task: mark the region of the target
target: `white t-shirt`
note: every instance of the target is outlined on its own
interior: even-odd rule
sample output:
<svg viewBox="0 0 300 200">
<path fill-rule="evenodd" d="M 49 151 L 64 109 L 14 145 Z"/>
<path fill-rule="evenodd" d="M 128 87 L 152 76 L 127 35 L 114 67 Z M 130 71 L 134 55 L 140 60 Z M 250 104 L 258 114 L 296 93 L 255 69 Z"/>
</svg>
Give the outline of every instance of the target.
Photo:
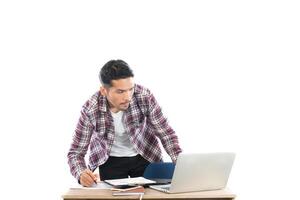
<svg viewBox="0 0 300 200">
<path fill-rule="evenodd" d="M 120 111 L 116 113 L 111 112 L 113 118 L 115 130 L 115 138 L 110 152 L 110 156 L 123 157 L 130 157 L 135 156 L 138 154 L 136 150 L 134 149 L 133 145 L 130 140 L 129 137 L 128 132 L 127 134 L 124 127 L 123 120 L 122 122 L 124 112 L 122 111 Z"/>
</svg>

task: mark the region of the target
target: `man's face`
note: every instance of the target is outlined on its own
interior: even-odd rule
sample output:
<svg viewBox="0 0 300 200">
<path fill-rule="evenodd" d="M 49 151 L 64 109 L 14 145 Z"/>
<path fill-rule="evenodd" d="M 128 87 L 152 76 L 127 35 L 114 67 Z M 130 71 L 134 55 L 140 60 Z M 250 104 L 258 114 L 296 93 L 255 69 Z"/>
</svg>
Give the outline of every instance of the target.
<svg viewBox="0 0 300 200">
<path fill-rule="evenodd" d="M 130 78 L 126 78 L 117 80 L 112 80 L 111 83 L 112 87 L 104 87 L 102 86 L 100 90 L 102 95 L 106 96 L 110 106 L 110 110 L 113 112 L 124 111 L 128 108 L 134 92 L 134 82 L 132 77 L 128 77 Z"/>
</svg>

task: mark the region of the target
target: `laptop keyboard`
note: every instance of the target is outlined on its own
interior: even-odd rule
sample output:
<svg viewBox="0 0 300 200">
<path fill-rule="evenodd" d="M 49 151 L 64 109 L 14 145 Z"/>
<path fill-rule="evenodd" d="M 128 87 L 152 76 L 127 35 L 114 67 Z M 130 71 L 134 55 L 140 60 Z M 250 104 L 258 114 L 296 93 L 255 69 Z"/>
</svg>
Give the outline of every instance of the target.
<svg viewBox="0 0 300 200">
<path fill-rule="evenodd" d="M 166 190 L 170 190 L 170 186 L 162 186 L 161 188 Z"/>
<path fill-rule="evenodd" d="M 163 185 L 159 187 L 163 189 L 166 190 L 170 190 L 170 185 Z"/>
<path fill-rule="evenodd" d="M 150 188 L 158 190 L 163 192 L 167 192 L 167 194 L 170 190 L 171 184 L 166 184 L 168 185 L 155 185 L 151 186 L 150 184 Z"/>
</svg>

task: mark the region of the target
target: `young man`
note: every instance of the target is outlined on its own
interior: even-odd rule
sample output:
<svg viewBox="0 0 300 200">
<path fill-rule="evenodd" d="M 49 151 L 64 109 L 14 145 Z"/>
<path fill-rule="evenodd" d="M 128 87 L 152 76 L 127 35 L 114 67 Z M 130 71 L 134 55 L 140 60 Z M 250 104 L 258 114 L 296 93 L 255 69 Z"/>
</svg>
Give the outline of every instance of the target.
<svg viewBox="0 0 300 200">
<path fill-rule="evenodd" d="M 94 94 L 84 105 L 82 109 L 80 118 L 76 128 L 71 147 L 68 153 L 68 162 L 72 175 L 84 186 L 91 186 L 97 178 L 93 172 L 98 166 L 101 180 L 121 178 L 142 176 L 145 169 L 150 162 L 158 162 L 162 161 L 162 157 L 161 150 L 159 146 L 158 139 L 162 142 L 164 148 L 174 163 L 181 150 L 177 137 L 174 131 L 169 125 L 152 93 L 147 89 L 139 85 L 134 83 L 134 75 L 128 64 L 121 60 L 111 60 L 104 65 L 100 72 L 99 77 L 102 84 L 99 91 Z M 87 168 L 84 158 L 88 148 L 90 149 L 89 161 L 89 165 Z"/>
</svg>

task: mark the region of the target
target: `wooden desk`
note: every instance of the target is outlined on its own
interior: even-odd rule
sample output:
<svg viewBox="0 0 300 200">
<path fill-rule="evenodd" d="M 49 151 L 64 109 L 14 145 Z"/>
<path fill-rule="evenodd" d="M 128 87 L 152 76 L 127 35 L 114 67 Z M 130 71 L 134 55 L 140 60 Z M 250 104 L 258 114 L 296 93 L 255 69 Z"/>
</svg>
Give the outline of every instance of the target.
<svg viewBox="0 0 300 200">
<path fill-rule="evenodd" d="M 195 192 L 175 194 L 169 194 L 161 192 L 148 188 L 147 188 L 145 193 L 143 197 L 143 199 L 150 199 L 155 200 L 159 199 L 172 200 L 178 200 L 182 199 L 197 200 L 197 199 L 204 200 L 233 200 L 235 197 L 234 193 L 233 195 L 229 190 L 217 190 L 213 191 Z M 112 196 L 112 191 L 108 189 L 82 189 L 76 188 L 78 189 L 68 189 L 70 190 L 61 197 L 65 200 L 83 200 L 81 199 L 88 200 L 100 200 L 107 199 L 105 200 L 120 199 L 139 199 L 139 196 Z"/>
</svg>

